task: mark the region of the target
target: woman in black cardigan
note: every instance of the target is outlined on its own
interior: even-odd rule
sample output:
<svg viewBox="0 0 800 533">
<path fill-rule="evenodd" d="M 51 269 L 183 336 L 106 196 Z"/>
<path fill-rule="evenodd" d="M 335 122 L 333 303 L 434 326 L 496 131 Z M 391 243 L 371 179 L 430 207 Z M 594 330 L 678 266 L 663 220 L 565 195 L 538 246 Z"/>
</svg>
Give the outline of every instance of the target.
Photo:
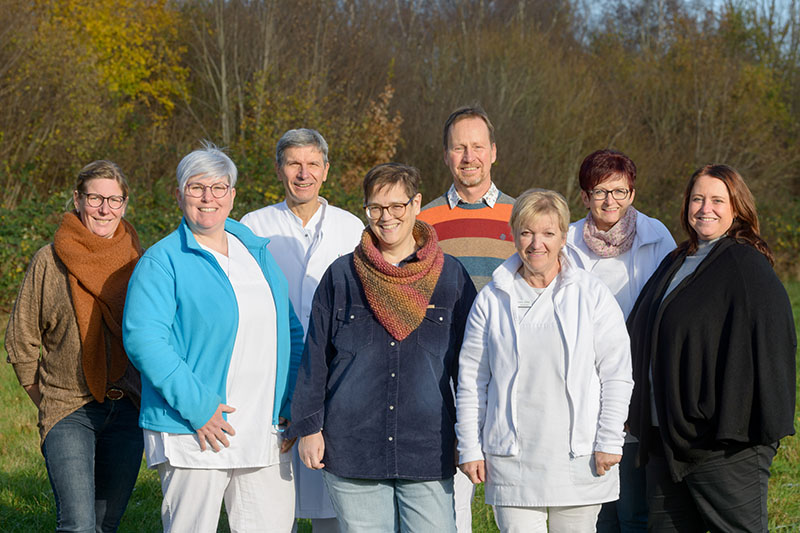
<svg viewBox="0 0 800 533">
<path fill-rule="evenodd" d="M 737 171 L 725 165 L 708 165 L 693 173 L 685 192 L 680 222 L 689 237 L 666 257 L 643 289 L 627 322 L 631 338 L 635 386 L 629 413 L 630 431 L 640 439 L 639 464 L 646 464 L 650 531 L 767 531 L 767 488 L 770 466 L 780 438 L 794 433 L 796 339 L 791 307 L 785 290 L 772 267 L 772 253 L 761 236 L 753 196 Z"/>
</svg>

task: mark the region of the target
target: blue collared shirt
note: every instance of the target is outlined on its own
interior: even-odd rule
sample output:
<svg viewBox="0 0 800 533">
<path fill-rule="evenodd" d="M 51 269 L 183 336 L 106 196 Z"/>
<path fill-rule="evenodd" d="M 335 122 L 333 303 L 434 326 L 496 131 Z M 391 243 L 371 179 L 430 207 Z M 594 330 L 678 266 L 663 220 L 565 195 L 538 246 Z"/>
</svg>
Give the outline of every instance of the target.
<svg viewBox="0 0 800 533">
<path fill-rule="evenodd" d="M 351 253 L 335 261 L 324 275 L 314 297 L 308 335 L 292 403 L 292 421 L 288 436 L 306 436 L 322 430 L 325 443 L 323 462 L 326 470 L 338 476 L 365 479 L 395 479 L 430 480 L 450 478 L 455 472 L 455 410 L 451 382 L 457 383 L 458 355 L 468 314 L 476 292 L 467 272 L 455 258 L 445 255 L 444 265 L 421 325 L 401 342 L 393 338 L 372 313 L 354 266 Z"/>
</svg>

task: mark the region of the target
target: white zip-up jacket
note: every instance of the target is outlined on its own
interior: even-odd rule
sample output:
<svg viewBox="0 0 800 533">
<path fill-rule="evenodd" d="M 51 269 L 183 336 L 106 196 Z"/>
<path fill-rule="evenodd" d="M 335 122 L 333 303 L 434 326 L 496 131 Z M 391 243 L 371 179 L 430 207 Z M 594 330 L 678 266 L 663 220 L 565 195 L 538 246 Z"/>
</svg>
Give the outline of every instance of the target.
<svg viewBox="0 0 800 533">
<path fill-rule="evenodd" d="M 556 317 L 565 344 L 566 358 L 566 392 L 570 410 L 570 455 L 574 457 L 591 454 L 594 450 L 621 455 L 624 438 L 623 428 L 633 385 L 629 339 L 622 313 L 613 295 L 603 282 L 593 274 L 577 268 L 561 253 L 561 268 L 553 292 Z M 484 453 L 505 456 L 518 455 L 517 398 L 519 394 L 538 394 L 535 390 L 517 390 L 516 383 L 519 366 L 519 347 L 518 334 L 512 314 L 513 304 L 511 287 L 515 273 L 522 264 L 519 254 L 514 254 L 494 271 L 491 282 L 479 293 L 470 312 L 460 353 L 456 428 L 460 463 L 484 459 Z"/>
<path fill-rule="evenodd" d="M 667 254 L 674 250 L 676 246 L 674 239 L 667 228 L 658 220 L 638 212 L 636 219 L 636 232 L 631 249 L 633 270 L 629 274 L 633 298 L 633 304 L 647 281 Z M 584 226 L 586 219 L 584 218 L 573 223 L 569 226 L 565 251 L 574 264 L 580 268 L 591 272 L 596 264 L 602 260 L 590 251 L 583 238 Z"/>
</svg>

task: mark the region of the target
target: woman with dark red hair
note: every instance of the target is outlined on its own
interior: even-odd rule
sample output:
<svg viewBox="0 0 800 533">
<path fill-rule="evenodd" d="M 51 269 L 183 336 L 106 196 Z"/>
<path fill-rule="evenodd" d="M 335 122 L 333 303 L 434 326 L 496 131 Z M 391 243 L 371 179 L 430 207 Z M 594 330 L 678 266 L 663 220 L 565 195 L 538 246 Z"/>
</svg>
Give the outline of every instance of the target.
<svg viewBox="0 0 800 533">
<path fill-rule="evenodd" d="M 688 238 L 664 260 L 643 289 L 629 318 L 635 386 L 629 413 L 630 431 L 640 439 L 639 464 L 646 465 L 650 531 L 767 531 L 767 490 L 770 467 L 781 438 L 794 433 L 796 339 L 791 307 L 786 291 L 772 268 L 772 253 L 760 234 L 754 199 L 739 173 L 727 165 L 707 165 L 693 173 L 684 193 L 681 221 Z"/>
<path fill-rule="evenodd" d="M 659 221 L 637 211 L 632 205 L 635 197 L 636 165 L 624 154 L 611 149 L 597 150 L 585 158 L 580 168 L 579 177 L 582 199 L 588 211 L 585 218 L 571 224 L 568 232 L 566 252 L 577 266 L 598 276 L 611 290 L 627 319 L 642 288 L 661 261 L 676 245 L 666 227 Z M 597 528 L 600 533 L 624 533 L 647 530 L 647 508 L 645 494 L 645 472 L 634 465 L 638 444 L 634 437 L 627 435 L 620 464 L 620 492 L 618 501 L 605 503 L 598 518 Z"/>
</svg>

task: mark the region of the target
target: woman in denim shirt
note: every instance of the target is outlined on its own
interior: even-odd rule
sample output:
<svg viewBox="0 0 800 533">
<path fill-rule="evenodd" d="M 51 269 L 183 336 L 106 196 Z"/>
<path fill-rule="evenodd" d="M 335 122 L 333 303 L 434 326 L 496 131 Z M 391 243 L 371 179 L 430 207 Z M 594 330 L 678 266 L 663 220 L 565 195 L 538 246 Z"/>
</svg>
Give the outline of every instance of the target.
<svg viewBox="0 0 800 533">
<path fill-rule="evenodd" d="M 441 252 L 433 227 L 416 220 L 421 205 L 420 178 L 417 168 L 391 163 L 371 168 L 364 180 L 365 209 L 369 224 L 356 251 L 340 258 L 329 267 L 314 296 L 306 346 L 293 399 L 290 437 L 300 436 L 299 455 L 307 467 L 322 470 L 342 532 L 455 531 L 453 500 L 453 476 L 455 472 L 455 409 L 451 383 L 457 380 L 458 355 L 467 316 L 476 292 L 468 274 L 457 260 Z"/>
</svg>

